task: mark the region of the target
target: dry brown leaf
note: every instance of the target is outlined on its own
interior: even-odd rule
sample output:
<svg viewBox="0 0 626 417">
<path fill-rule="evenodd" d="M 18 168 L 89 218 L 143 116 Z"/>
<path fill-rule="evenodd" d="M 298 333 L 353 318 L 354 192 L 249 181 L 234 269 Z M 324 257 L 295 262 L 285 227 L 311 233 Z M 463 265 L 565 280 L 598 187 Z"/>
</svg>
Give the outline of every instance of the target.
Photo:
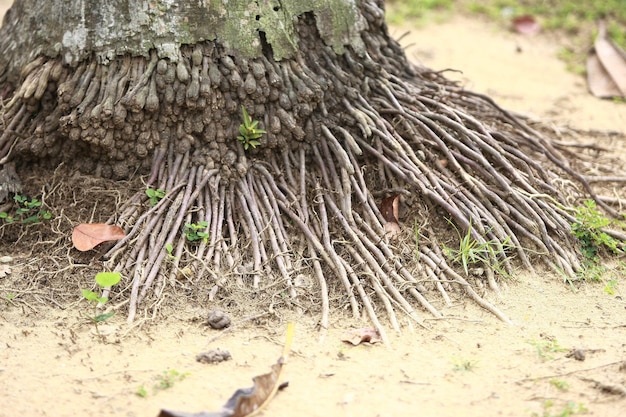
<svg viewBox="0 0 626 417">
<path fill-rule="evenodd" d="M 400 194 L 395 194 L 390 196 L 383 199 L 381 203 L 381 214 L 386 222 L 384 225 L 385 234 L 392 238 L 399 234 L 401 230 L 399 223 L 399 206 Z"/>
<path fill-rule="evenodd" d="M 350 343 L 355 346 L 366 342 L 371 343 L 375 343 L 383 341 L 378 330 L 374 328 L 361 328 L 352 330 L 344 334 L 340 339 L 345 342 Z"/>
<path fill-rule="evenodd" d="M 102 242 L 113 241 L 121 239 L 125 237 L 125 233 L 121 227 L 115 225 L 111 225 L 100 223 L 84 223 L 76 226 L 73 231 L 72 236 L 72 241 L 75 248 L 80 251 L 87 251 L 92 249 Z"/>
<path fill-rule="evenodd" d="M 605 24 L 601 21 L 599 27 L 599 32 L 593 48 L 588 55 L 587 64 L 587 78 L 589 89 L 593 95 L 601 98 L 626 97 L 626 53 L 613 42 L 609 38 L 607 33 Z"/>
</svg>

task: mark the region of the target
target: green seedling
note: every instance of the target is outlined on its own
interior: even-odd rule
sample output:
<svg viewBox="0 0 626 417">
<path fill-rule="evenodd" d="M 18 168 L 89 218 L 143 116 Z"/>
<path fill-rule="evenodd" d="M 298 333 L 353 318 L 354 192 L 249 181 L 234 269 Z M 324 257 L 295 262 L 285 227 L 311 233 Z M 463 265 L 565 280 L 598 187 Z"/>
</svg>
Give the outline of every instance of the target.
<svg viewBox="0 0 626 417">
<path fill-rule="evenodd" d="M 203 231 L 208 227 L 208 221 L 201 221 L 197 223 L 185 223 L 184 233 L 186 238 L 189 242 L 196 242 L 201 240 L 205 243 L 207 242 L 209 237 L 209 233 Z"/>
<path fill-rule="evenodd" d="M 155 382 L 153 386 L 153 393 L 155 394 L 159 392 L 173 387 L 175 383 L 184 380 L 190 373 L 182 373 L 178 371 L 173 369 L 168 369 L 170 370 L 163 371 L 162 374 L 158 375 Z M 148 391 L 143 384 L 139 386 L 136 392 L 137 396 L 144 398 L 148 396 Z"/>
<path fill-rule="evenodd" d="M 137 389 L 136 393 L 139 397 L 146 398 L 148 395 L 148 393 L 144 385 L 142 385 Z"/>
<path fill-rule="evenodd" d="M 616 291 L 617 284 L 617 280 L 615 279 L 611 279 L 605 283 L 604 292 L 610 295 L 615 295 Z"/>
<path fill-rule="evenodd" d="M 48 210 L 41 210 L 42 202 L 35 198 L 29 199 L 28 197 L 18 194 L 14 194 L 14 200 L 18 207 L 13 216 L 6 212 L 0 212 L 0 218 L 6 223 L 13 223 L 18 222 L 24 224 L 34 224 L 39 223 L 44 220 L 49 220 L 52 216 Z"/>
<path fill-rule="evenodd" d="M 554 410 L 555 406 L 553 400 L 546 400 L 543 405 L 543 411 L 541 414 L 534 412 L 530 415 L 533 417 L 569 417 L 578 414 L 583 414 L 588 412 L 588 408 L 581 403 L 577 404 L 571 401 L 568 401 L 563 409 L 559 410 Z"/>
<path fill-rule="evenodd" d="M 415 259 L 419 261 L 420 257 L 419 247 L 420 233 L 420 226 L 416 219 L 414 222 L 414 229 L 415 249 Z"/>
<path fill-rule="evenodd" d="M 477 362 L 473 360 L 454 358 L 453 361 L 454 365 L 453 367 L 453 371 L 460 372 L 472 372 L 476 367 Z"/>
<path fill-rule="evenodd" d="M 554 387 L 561 391 L 567 391 L 569 388 L 569 383 L 566 381 L 555 378 L 553 378 L 548 381 L 554 386 Z"/>
<path fill-rule="evenodd" d="M 537 353 L 539 357 L 542 361 L 547 361 L 554 359 L 553 353 L 564 352 L 568 350 L 562 347 L 561 347 L 556 339 L 549 340 L 533 341 L 527 342 L 535 347 Z"/>
<path fill-rule="evenodd" d="M 94 324 L 99 335 L 98 324 L 107 320 L 114 315 L 114 312 L 110 312 L 101 314 L 97 314 L 98 306 L 106 304 L 108 302 L 108 298 L 100 295 L 94 291 L 83 289 L 82 294 L 83 298 L 89 302 L 92 303 L 94 311 L 94 316 L 87 316 Z M 119 272 L 101 272 L 96 275 L 95 280 L 100 289 L 104 289 L 115 285 L 120 282 L 121 276 Z"/>
<path fill-rule="evenodd" d="M 260 145 L 259 139 L 261 138 L 263 134 L 268 133 L 264 130 L 257 128 L 259 121 L 251 119 L 244 106 L 241 107 L 242 110 L 243 122 L 239 127 L 240 135 L 236 137 L 243 145 L 246 151 L 251 148 L 253 149 Z"/>
<path fill-rule="evenodd" d="M 165 190 L 160 189 L 146 188 L 145 192 L 149 199 L 149 202 L 151 206 L 155 206 L 165 195 Z"/>
<path fill-rule="evenodd" d="M 508 257 L 506 257 L 502 260 L 498 260 L 501 255 L 514 248 L 510 241 L 510 236 L 501 242 L 495 239 L 484 242 L 480 242 L 472 237 L 472 228 L 471 221 L 466 234 L 462 236 L 457 232 L 460 240 L 458 249 L 454 249 L 447 246 L 443 245 L 444 252 L 450 261 L 461 265 L 466 275 L 469 275 L 469 267 L 472 265 L 486 265 L 501 275 L 506 276 L 508 275 L 502 266 Z"/>
<path fill-rule="evenodd" d="M 168 255 L 168 260 L 172 261 L 177 259 L 177 257 L 173 255 L 173 246 L 170 242 L 165 245 L 165 249 Z"/>
</svg>

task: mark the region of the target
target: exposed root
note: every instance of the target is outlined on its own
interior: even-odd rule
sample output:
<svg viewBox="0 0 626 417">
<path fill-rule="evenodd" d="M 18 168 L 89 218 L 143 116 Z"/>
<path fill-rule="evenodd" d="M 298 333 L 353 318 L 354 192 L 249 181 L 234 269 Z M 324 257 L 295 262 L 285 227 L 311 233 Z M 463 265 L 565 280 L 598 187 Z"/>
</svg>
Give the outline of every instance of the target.
<svg viewBox="0 0 626 417">
<path fill-rule="evenodd" d="M 86 61 L 71 71 L 57 60 L 39 59 L 23 71 L 23 81 L 3 110 L 0 157 L 46 158 L 55 164 L 63 160 L 73 161 L 82 171 L 119 179 L 138 172 L 147 174 L 147 185 L 167 191 L 166 196 L 152 208 L 142 191 L 125 203 L 111 221 L 123 226 L 129 234 L 106 253 L 107 266 L 122 273 L 128 281 L 129 321 L 146 299 L 159 299 L 170 286 L 192 286 L 207 279 L 213 288 L 207 296 L 216 298 L 229 279 L 257 291 L 277 286 L 287 302 L 295 303 L 307 291 L 296 283 L 299 275 L 316 277 L 322 328 L 328 327 L 331 288 L 341 287 L 345 293 L 341 303 L 349 306 L 355 318 L 365 314 L 386 338 L 379 316 L 383 313 L 394 329 L 399 331 L 398 311 L 421 324 L 423 311 L 440 318 L 439 301 L 449 305 L 455 292 L 463 294 L 506 322 L 508 317 L 478 293 L 483 286 L 498 292 L 494 264 L 511 273 L 513 257 L 530 270 L 533 256 L 571 277 L 581 267 L 575 242 L 569 231 L 573 218 L 567 209 L 581 196 L 594 197 L 588 182 L 607 179 L 581 177 L 546 138 L 484 96 L 465 91 L 436 73 L 408 64 L 398 44 L 388 38 L 380 7 L 366 0 L 361 11 L 371 27 L 361 35 L 369 53 L 360 57 L 349 49 L 341 57 L 319 42 L 314 16 L 302 15 L 298 28 L 302 55 L 277 63 L 269 56 L 251 61 L 226 55 L 215 42 L 184 47 L 176 64 L 152 54 L 150 59 L 121 57 L 105 66 Z M 399 247 L 414 237 L 410 226 L 399 239 L 386 236 L 377 196 L 402 190 L 407 208 L 406 224 L 420 223 L 417 247 L 407 258 Z M 485 275 L 463 276 L 451 267 L 441 245 L 452 245 L 466 232 L 479 244 L 489 244 L 495 249 L 481 267 Z M 245 152 L 237 139 L 242 104 L 267 132 L 257 149 Z M 190 243 L 185 234 L 186 224 L 205 222 L 208 239 Z"/>
</svg>

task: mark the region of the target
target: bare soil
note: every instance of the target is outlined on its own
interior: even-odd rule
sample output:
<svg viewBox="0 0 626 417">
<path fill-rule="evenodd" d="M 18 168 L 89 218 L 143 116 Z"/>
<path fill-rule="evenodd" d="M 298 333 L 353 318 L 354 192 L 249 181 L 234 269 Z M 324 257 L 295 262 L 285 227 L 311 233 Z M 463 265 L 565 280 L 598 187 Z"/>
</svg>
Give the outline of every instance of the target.
<svg viewBox="0 0 626 417">
<path fill-rule="evenodd" d="M 102 325 L 100 338 L 83 315 L 88 307 L 74 298 L 47 295 L 44 284 L 29 290 L 39 297 L 28 297 L 14 284 L 28 282 L 29 266 L 47 258 L 50 244 L 39 244 L 35 259 L 20 257 L 21 249 L 0 241 L 0 256 L 12 255 L 11 274 L 0 280 L 0 416 L 156 416 L 161 408 L 192 412 L 217 411 L 237 388 L 251 386 L 252 377 L 266 372 L 281 354 L 286 321 L 296 321 L 296 334 L 284 377 L 289 382 L 262 414 L 269 416 L 532 416 L 572 415 L 577 412 L 606 417 L 626 415 L 626 311 L 623 270 L 616 264 L 602 282 L 577 283 L 575 288 L 564 283 L 562 277 L 543 271 L 540 265 L 535 273 L 521 272 L 506 283 L 501 295 L 487 294 L 515 323 L 508 326 L 465 299 L 453 300 L 453 306 L 440 306 L 448 318 L 441 320 L 425 319 L 428 330 L 404 322 L 403 333 L 390 335 L 392 343 L 352 346 L 339 341 L 345 329 L 367 326 L 367 322 L 344 317 L 342 310 L 334 313 L 331 329 L 320 334 L 314 314 L 289 310 L 245 321 L 260 311 L 240 305 L 227 312 L 233 315 L 233 330 L 220 334 L 204 324 L 207 312 L 215 306 L 181 298 L 177 309 L 154 321 L 148 315 L 129 326 L 120 314 Z M 450 73 L 475 91 L 487 93 L 505 107 L 562 126 L 598 130 L 594 135 L 578 135 L 583 143 L 597 143 L 624 157 L 624 142 L 602 131 L 626 132 L 626 106 L 596 99 L 587 93 L 583 77 L 568 73 L 557 57 L 559 38 L 551 34 L 523 38 L 483 21 L 459 16 L 443 24 L 432 24 L 420 28 L 392 28 L 397 36 L 411 29 L 411 34 L 403 38 L 409 56 L 433 69 L 462 68 L 463 74 Z M 216 365 L 196 362 L 197 354 L 215 348 L 228 349 L 233 359 Z M 93 276 L 90 268 L 75 268 L 76 276 L 65 286 L 77 294 Z M 185 376 L 166 389 L 156 389 L 168 370 Z M 59 223 L 60 233 L 67 232 L 65 223 Z M 136 394 L 143 386 L 146 397 Z M 68 196 L 69 207 L 76 198 Z"/>
</svg>

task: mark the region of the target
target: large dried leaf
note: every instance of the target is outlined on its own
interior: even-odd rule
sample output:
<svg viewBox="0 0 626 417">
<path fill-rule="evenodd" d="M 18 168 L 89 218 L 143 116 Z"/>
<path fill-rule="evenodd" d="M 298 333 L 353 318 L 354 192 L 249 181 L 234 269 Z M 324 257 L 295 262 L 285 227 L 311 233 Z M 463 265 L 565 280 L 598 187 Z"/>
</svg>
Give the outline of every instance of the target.
<svg viewBox="0 0 626 417">
<path fill-rule="evenodd" d="M 601 22 L 599 26 L 599 32 L 593 48 L 588 55 L 587 64 L 587 77 L 589 89 L 593 95 L 603 98 L 620 97 L 626 97 L 626 53 L 613 42 L 609 38 L 606 30 L 606 26 Z"/>
<path fill-rule="evenodd" d="M 223 410 L 219 412 L 204 412 L 196 413 L 176 412 L 162 409 L 158 417 L 249 417 L 255 415 L 265 407 L 274 396 L 281 385 L 279 382 L 283 366 L 287 359 L 293 337 L 294 328 L 294 324 L 289 322 L 287 328 L 286 340 L 282 355 L 275 364 L 272 365 L 272 371 L 266 374 L 260 375 L 253 378 L 254 386 L 249 388 L 238 389 L 223 407 Z"/>
<path fill-rule="evenodd" d="M 98 244 L 109 241 L 115 241 L 124 238 L 125 234 L 121 227 L 117 226 L 100 223 L 84 223 L 76 226 L 73 231 L 72 236 L 72 241 L 75 248 L 80 251 L 85 251 L 90 250 L 97 246 Z"/>
</svg>

